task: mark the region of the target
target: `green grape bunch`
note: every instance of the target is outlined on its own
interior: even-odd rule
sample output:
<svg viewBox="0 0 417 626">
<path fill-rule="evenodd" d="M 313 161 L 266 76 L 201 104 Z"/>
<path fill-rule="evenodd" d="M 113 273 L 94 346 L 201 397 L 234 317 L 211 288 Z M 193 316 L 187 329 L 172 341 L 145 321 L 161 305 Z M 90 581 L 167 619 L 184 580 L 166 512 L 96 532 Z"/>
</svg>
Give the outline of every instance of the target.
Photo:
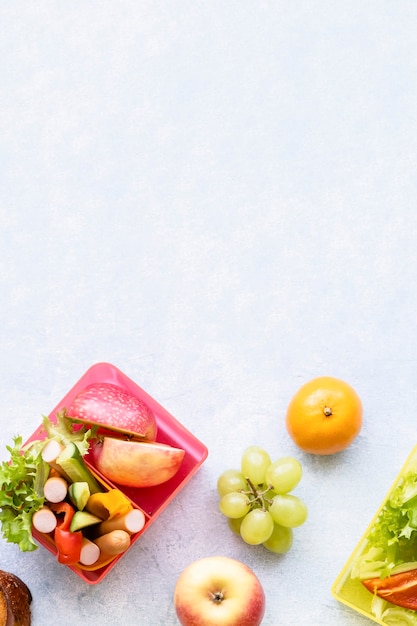
<svg viewBox="0 0 417 626">
<path fill-rule="evenodd" d="M 262 545 L 273 553 L 284 554 L 291 548 L 293 541 L 293 529 L 301 525 L 307 520 L 308 512 L 305 503 L 299 498 L 291 493 L 299 483 L 302 477 L 302 467 L 299 461 L 292 457 L 282 457 L 272 462 L 268 452 L 258 446 L 250 446 L 242 453 L 240 469 L 227 469 L 218 477 L 217 490 L 220 497 L 219 508 L 223 515 L 228 518 L 229 527 L 249 545 Z"/>
</svg>

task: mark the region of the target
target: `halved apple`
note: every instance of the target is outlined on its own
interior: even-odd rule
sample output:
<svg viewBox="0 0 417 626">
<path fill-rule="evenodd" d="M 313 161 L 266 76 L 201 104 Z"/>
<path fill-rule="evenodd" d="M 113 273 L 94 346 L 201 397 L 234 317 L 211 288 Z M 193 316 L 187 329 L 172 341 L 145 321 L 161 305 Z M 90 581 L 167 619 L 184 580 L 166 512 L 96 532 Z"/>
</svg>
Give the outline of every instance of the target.
<svg viewBox="0 0 417 626">
<path fill-rule="evenodd" d="M 150 441 L 155 441 L 157 430 L 157 425 L 155 415 L 145 403 L 126 389 L 112 383 L 98 382 L 91 384 L 77 394 L 67 412 L 69 417 L 79 422 L 90 425 L 97 425 L 115 432 L 124 434 Z"/>
<path fill-rule="evenodd" d="M 91 452 L 94 463 L 98 470 L 111 481 L 120 485 L 139 488 L 156 486 L 165 482 L 174 476 L 180 468 L 185 454 L 184 450 L 156 442 L 146 442 L 103 436 L 91 442 Z"/>
</svg>

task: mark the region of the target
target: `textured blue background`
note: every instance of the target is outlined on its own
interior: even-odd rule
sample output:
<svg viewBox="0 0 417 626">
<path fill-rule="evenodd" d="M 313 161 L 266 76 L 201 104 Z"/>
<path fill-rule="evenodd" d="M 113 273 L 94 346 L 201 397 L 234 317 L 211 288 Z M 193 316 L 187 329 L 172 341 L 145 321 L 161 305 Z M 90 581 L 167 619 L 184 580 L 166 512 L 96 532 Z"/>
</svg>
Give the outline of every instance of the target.
<svg viewBox="0 0 417 626">
<path fill-rule="evenodd" d="M 209 447 L 210 455 L 198 474 L 101 585 L 89 587 L 42 550 L 27 556 L 3 541 L 0 553 L 0 567 L 22 576 L 33 590 L 33 626 L 138 624 L 145 626 L 176 625 L 172 596 L 177 575 L 189 562 L 206 555 L 225 554 L 247 562 L 261 578 L 268 599 L 264 625 L 366 626 L 368 620 L 337 603 L 329 593 L 332 584 L 417 438 L 416 402 L 417 214 L 417 4 L 412 0 L 386 1 L 149 1 L 15 2 L 0 6 L 0 165 L 0 381 L 1 459 L 14 434 L 28 436 L 92 363 L 105 360 L 115 364 L 159 401 Z M 267 447 L 272 457 L 294 454 L 303 462 L 304 478 L 296 492 L 309 504 L 309 521 L 296 532 L 294 547 L 285 557 L 275 557 L 261 548 L 250 548 L 231 535 L 217 508 L 216 478 L 224 468 L 238 465 L 242 449 L 253 443 Z M 289 398 L 302 383 L 321 374 L 337 375 L 354 385 L 365 405 L 362 434 L 346 452 L 329 459 L 299 453 L 285 432 L 284 417 Z"/>
</svg>

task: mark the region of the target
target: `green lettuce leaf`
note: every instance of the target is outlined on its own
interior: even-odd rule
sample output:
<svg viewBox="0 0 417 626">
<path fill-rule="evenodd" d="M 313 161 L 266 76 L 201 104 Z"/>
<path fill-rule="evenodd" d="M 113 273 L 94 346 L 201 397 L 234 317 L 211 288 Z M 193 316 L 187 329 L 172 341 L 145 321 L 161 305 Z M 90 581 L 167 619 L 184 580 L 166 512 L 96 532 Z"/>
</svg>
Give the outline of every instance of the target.
<svg viewBox="0 0 417 626">
<path fill-rule="evenodd" d="M 77 446 L 82 456 L 83 456 L 87 453 L 89 446 L 89 441 L 93 434 L 92 429 L 88 429 L 84 426 L 79 424 L 74 420 L 66 415 L 65 409 L 56 414 L 56 423 L 54 423 L 47 417 L 43 415 L 43 426 L 47 434 L 48 439 L 55 439 L 65 446 L 66 445 L 72 442 Z"/>
<path fill-rule="evenodd" d="M 22 436 L 13 437 L 13 446 L 6 446 L 11 458 L 0 465 L 0 518 L 1 534 L 6 541 L 17 544 L 22 551 L 32 551 L 38 548 L 32 536 L 32 517 L 35 512 L 42 507 L 45 501 L 43 490 L 44 484 L 48 476 L 50 468 L 48 464 L 43 461 L 41 454 L 43 448 L 49 439 L 55 439 L 65 446 L 72 441 L 77 446 L 82 456 L 88 451 L 92 430 L 76 424 L 72 419 L 66 416 L 65 410 L 56 414 L 56 423 L 43 416 L 43 427 L 47 436 L 44 440 L 35 440 L 22 447 Z"/>
<path fill-rule="evenodd" d="M 410 472 L 402 477 L 378 515 L 377 519 L 370 531 L 367 538 L 366 547 L 360 556 L 356 559 L 352 569 L 352 577 L 363 579 L 375 577 L 385 577 L 395 572 L 416 568 L 417 564 L 417 473 Z"/>
<path fill-rule="evenodd" d="M 10 462 L 3 461 L 0 467 L 0 520 L 2 536 L 6 541 L 18 544 L 21 551 L 31 551 L 36 550 L 38 546 L 34 541 L 32 535 L 32 515 L 44 505 L 43 486 L 45 478 L 45 465 L 40 455 L 40 448 L 31 450 L 22 451 L 22 439 L 19 435 L 13 439 L 14 445 L 6 447 L 10 454 Z"/>
</svg>

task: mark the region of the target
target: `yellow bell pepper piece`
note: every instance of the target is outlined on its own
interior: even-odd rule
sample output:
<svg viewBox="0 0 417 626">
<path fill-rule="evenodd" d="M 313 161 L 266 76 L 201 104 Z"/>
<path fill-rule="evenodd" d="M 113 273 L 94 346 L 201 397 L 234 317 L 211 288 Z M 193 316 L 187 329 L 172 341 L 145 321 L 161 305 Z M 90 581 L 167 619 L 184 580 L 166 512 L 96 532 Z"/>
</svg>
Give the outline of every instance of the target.
<svg viewBox="0 0 417 626">
<path fill-rule="evenodd" d="M 113 488 L 108 491 L 101 493 L 95 493 L 90 496 L 85 507 L 88 511 L 104 520 L 112 519 L 115 515 L 123 515 L 131 510 L 133 507 L 131 503 L 121 491 L 115 488 Z"/>
</svg>

